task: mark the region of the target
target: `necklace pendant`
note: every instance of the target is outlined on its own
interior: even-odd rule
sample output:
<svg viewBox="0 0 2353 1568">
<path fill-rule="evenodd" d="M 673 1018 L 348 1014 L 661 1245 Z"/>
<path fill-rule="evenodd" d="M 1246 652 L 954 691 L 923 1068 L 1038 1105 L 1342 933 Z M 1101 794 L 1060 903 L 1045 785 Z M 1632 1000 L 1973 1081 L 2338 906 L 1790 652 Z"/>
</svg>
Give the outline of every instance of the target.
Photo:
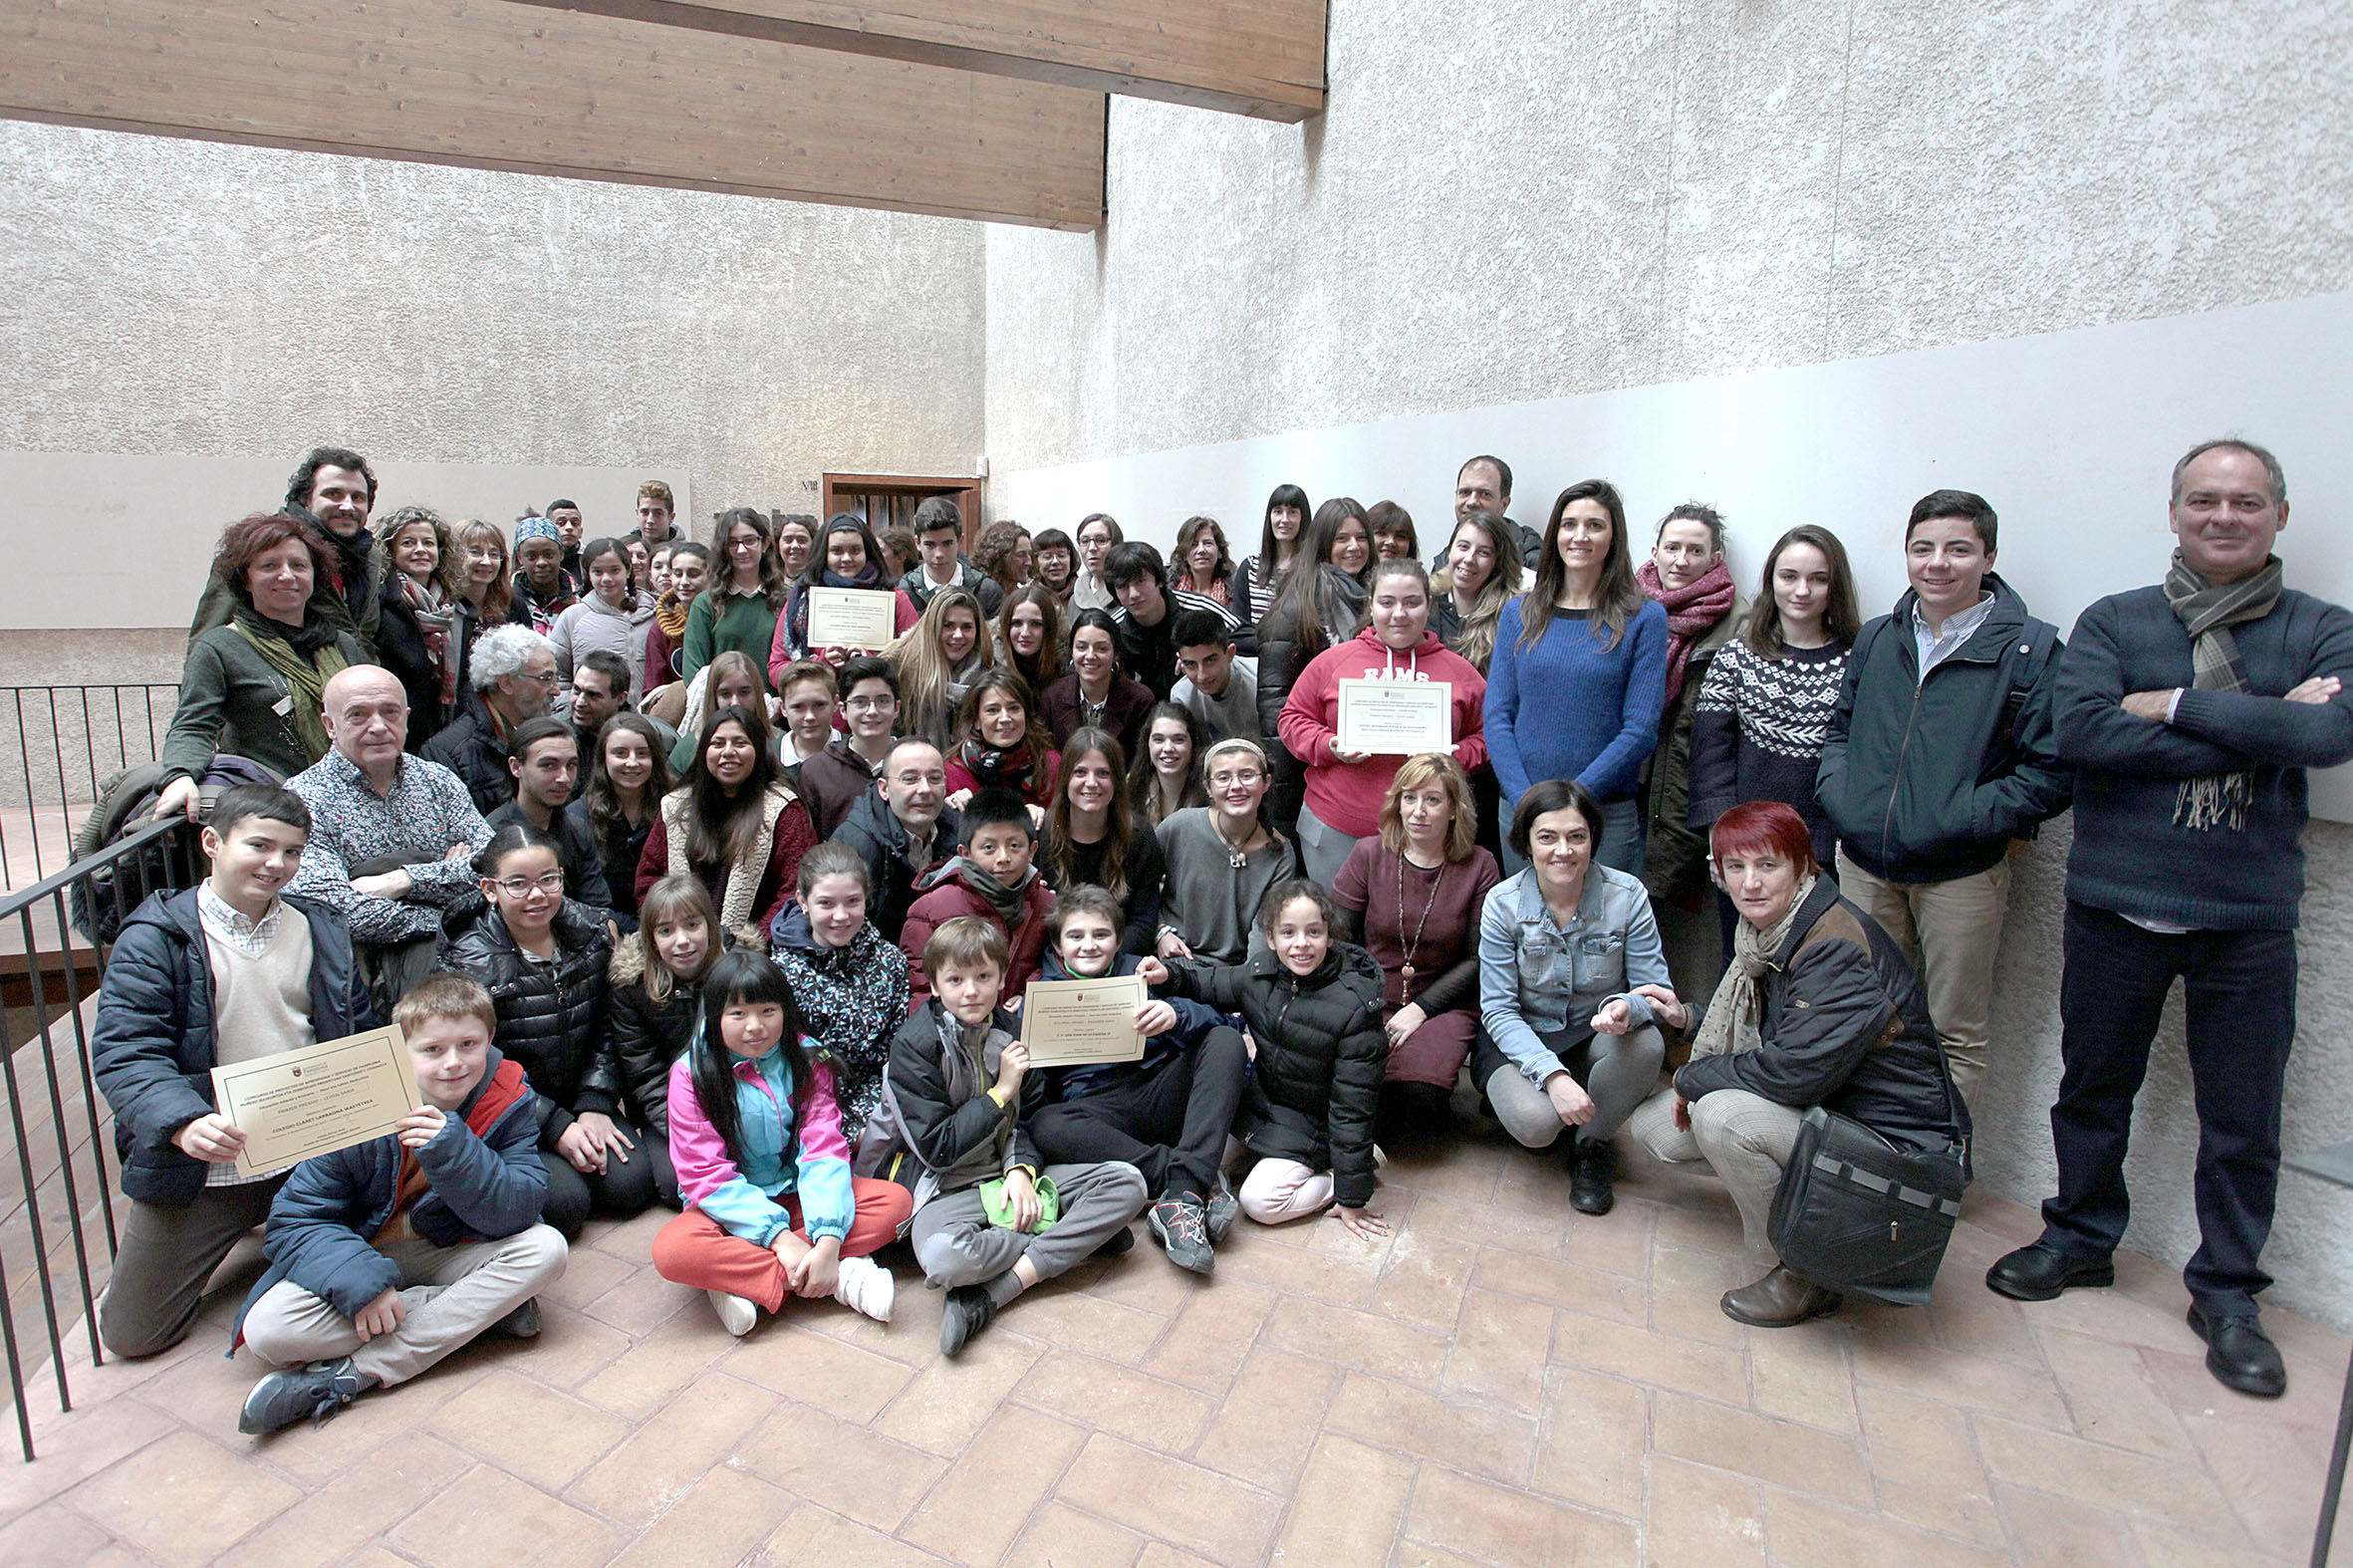
<svg viewBox="0 0 2353 1568">
<path fill-rule="evenodd" d="M 1245 851 L 1234 850 L 1229 853 L 1229 869 L 1239 871 L 1246 868 L 1247 858 Z"/>
<path fill-rule="evenodd" d="M 1409 960 L 1401 966 L 1401 978 L 1410 983 L 1416 976 L 1416 966 Z"/>
</svg>

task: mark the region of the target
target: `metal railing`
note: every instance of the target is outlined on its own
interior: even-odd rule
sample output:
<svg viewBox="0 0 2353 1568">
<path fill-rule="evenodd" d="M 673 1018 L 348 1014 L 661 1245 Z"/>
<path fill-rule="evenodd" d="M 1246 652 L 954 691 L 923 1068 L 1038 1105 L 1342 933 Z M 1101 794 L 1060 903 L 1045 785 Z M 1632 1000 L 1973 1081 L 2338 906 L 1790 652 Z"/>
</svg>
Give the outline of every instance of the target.
<svg viewBox="0 0 2353 1568">
<path fill-rule="evenodd" d="M 0 1089 L 5 1092 L 16 1191 L 0 1186 L 0 1330 L 21 1448 L 27 1461 L 35 1455 L 27 1377 L 38 1380 L 40 1339 L 45 1337 L 61 1411 L 73 1409 L 67 1355 L 76 1310 L 82 1314 L 92 1366 L 104 1363 L 95 1307 L 118 1246 L 108 1116 L 96 1088 L 85 997 L 96 990 L 112 936 L 146 894 L 192 886 L 201 874 L 194 830 L 182 818 L 144 825 L 112 846 L 0 899 L 0 951 L 9 958 L 9 984 L 25 986 L 36 1032 L 0 1053 Z M 40 1330 L 27 1353 L 25 1320 L 37 1301 Z M 11 1278 L 7 1258 L 28 1259 L 32 1278 Z M 56 1170 L 43 1172 L 49 1145 L 55 1146 Z"/>
<path fill-rule="evenodd" d="M 103 782 L 123 769 L 155 758 L 175 709 L 178 686 L 162 682 L 86 685 L 0 686 L 0 866 L 6 874 L 0 885 L 39 879 L 72 861 L 71 843 L 77 817 L 97 800 Z"/>
</svg>

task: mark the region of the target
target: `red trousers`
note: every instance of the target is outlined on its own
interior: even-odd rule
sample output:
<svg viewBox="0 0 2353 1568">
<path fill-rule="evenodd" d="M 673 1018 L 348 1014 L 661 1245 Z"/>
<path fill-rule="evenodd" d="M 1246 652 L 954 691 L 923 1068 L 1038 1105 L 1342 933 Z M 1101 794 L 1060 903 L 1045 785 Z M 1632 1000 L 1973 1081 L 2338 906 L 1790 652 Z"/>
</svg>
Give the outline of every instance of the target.
<svg viewBox="0 0 2353 1568">
<path fill-rule="evenodd" d="M 783 1264 L 774 1250 L 734 1236 L 697 1208 L 689 1207 L 662 1227 L 652 1247 L 653 1261 L 661 1277 L 677 1283 L 746 1297 L 773 1313 L 781 1310 L 791 1291 Z M 895 1182 L 853 1177 L 856 1214 L 839 1253 L 844 1258 L 867 1256 L 892 1241 L 912 1213 L 912 1193 Z M 789 1194 L 781 1200 L 793 1220 L 793 1234 L 808 1242 L 798 1196 Z"/>
</svg>

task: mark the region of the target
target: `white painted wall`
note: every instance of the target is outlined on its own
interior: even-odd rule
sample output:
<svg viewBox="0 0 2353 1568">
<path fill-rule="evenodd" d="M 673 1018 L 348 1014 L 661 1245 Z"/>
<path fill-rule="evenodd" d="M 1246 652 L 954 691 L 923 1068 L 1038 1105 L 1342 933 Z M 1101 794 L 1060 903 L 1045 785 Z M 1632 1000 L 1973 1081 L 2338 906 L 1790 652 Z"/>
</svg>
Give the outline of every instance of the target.
<svg viewBox="0 0 2353 1568">
<path fill-rule="evenodd" d="M 1519 469 L 1517 515 L 1537 522 L 1561 485 L 1596 472 L 1617 480 L 1641 519 L 1695 494 L 1727 510 L 1742 575 L 1786 525 L 1817 520 L 1847 539 L 1877 612 L 1900 587 L 1897 539 L 1911 500 L 1945 484 L 1984 491 L 2003 513 L 2002 569 L 2062 627 L 2090 599 L 2163 570 L 2165 471 L 2192 440 L 2237 430 L 2281 449 L 2295 502 L 2281 550 L 2296 585 L 2353 603 L 2353 551 L 2340 544 L 2353 310 L 2353 118 L 2327 110 L 2353 96 L 2353 10 L 2304 0 L 2235 9 L 2185 0 L 1997 0 L 1961 8 L 1917 0 L 1649 0 L 1599 7 L 1526 0 L 1332 0 L 1329 113 L 1304 127 L 1263 126 L 1157 104 L 1113 103 L 1107 227 L 1096 236 L 990 231 L 986 377 L 992 511 L 1043 528 L 1101 508 L 1161 544 L 1196 509 L 1250 535 L 1273 483 L 1400 502 L 1441 527 L 1455 464 L 1492 449 Z M 2056 1087 L 2064 819 L 2019 863 L 1997 984 L 1995 1060 L 1980 1118 L 1980 1176 L 2008 1196 L 2038 1201 L 2052 1181 L 2046 1113 Z M 2285 1109 L 2290 1150 L 2353 1137 L 2353 829 L 2321 821 L 2309 833 L 2299 1040 Z M 2178 1262 L 2196 1245 L 2188 1182 L 2195 1131 L 2176 1013 L 2162 1035 L 2135 1136 L 2133 1244 Z M 2353 1199 L 2287 1175 L 2268 1261 L 2283 1303 L 2353 1326 Z M 2323 808 L 2353 819 L 2353 788 L 2332 780 Z"/>
</svg>

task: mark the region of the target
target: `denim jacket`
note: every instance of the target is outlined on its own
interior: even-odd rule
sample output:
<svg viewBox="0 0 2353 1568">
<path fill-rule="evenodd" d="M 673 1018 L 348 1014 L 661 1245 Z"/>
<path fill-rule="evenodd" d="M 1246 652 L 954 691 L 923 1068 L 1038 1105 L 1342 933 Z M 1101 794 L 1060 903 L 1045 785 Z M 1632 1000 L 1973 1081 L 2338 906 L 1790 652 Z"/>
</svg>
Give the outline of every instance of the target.
<svg viewBox="0 0 2353 1568">
<path fill-rule="evenodd" d="M 1575 919 L 1564 929 L 1547 910 L 1533 867 L 1504 880 L 1489 892 L 1482 911 L 1479 942 L 1481 1023 L 1497 1048 L 1537 1085 L 1561 1067 L 1558 1054 L 1539 1036 L 1569 1029 L 1582 1033 L 1593 1013 L 1612 998 L 1625 997 L 1637 1028 L 1654 1021 L 1649 1000 L 1629 993 L 1635 985 L 1672 984 L 1644 883 L 1639 879 L 1598 864 L 1589 867 Z"/>
</svg>

